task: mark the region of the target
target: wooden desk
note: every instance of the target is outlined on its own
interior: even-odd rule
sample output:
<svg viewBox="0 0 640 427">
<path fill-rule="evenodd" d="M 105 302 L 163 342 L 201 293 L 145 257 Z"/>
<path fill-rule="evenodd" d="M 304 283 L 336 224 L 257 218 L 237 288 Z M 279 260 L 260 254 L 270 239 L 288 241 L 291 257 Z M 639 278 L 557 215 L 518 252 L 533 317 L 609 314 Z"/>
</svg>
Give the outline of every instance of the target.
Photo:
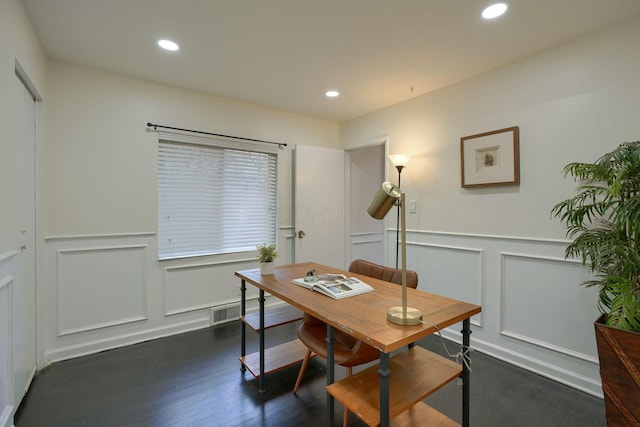
<svg viewBox="0 0 640 427">
<path fill-rule="evenodd" d="M 469 345 L 470 317 L 482 311 L 479 306 L 408 288 L 409 306 L 419 309 L 423 314 L 423 323 L 415 326 L 400 326 L 386 321 L 387 308 L 401 304 L 401 286 L 314 263 L 301 263 L 276 268 L 273 275 L 262 276 L 258 268 L 234 273 L 242 281 L 242 314 L 245 314 L 245 301 L 246 281 L 260 289 L 260 390 L 264 390 L 264 292 L 268 292 L 295 307 L 327 323 L 328 356 L 327 361 L 327 425 L 332 425 L 335 397 L 369 425 L 389 426 L 392 418 L 394 425 L 420 425 L 437 419 L 443 426 L 456 425 L 444 416 L 421 402 L 424 398 L 458 376 L 463 379 L 463 427 L 469 427 L 469 373 L 467 367 L 433 354 L 417 346 L 391 358 L 389 354 L 435 332 L 462 321 L 462 342 L 466 349 Z M 380 350 L 380 367 L 372 367 L 334 384 L 334 370 L 333 355 L 334 329 L 339 329 Z M 294 278 L 303 277 L 309 269 L 316 269 L 316 274 L 339 273 L 357 277 L 374 287 L 376 291 L 340 300 L 336 300 L 291 283 Z M 244 326 L 242 349 L 244 357 Z"/>
</svg>

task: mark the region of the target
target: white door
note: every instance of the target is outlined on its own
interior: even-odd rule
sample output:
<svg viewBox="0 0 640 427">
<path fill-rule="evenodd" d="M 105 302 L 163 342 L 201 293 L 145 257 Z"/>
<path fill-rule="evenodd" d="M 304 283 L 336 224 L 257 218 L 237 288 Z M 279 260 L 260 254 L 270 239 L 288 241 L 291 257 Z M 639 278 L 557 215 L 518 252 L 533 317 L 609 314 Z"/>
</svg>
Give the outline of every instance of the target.
<svg viewBox="0 0 640 427">
<path fill-rule="evenodd" d="M 347 217 L 345 207 L 345 150 L 311 146 L 296 145 L 295 153 L 294 216 L 296 239 L 294 258 L 295 262 L 311 261 L 339 268 L 345 269 L 345 246 L 346 242 L 345 225 Z"/>
<path fill-rule="evenodd" d="M 36 299 L 35 222 L 35 100 L 16 76 L 14 86 L 13 109 L 16 132 L 13 143 L 16 157 L 14 167 L 15 202 L 14 200 L 15 224 L 14 237 L 17 253 L 16 257 L 17 261 L 13 295 L 13 337 L 14 407 L 18 406 L 31 381 L 36 368 Z"/>
</svg>

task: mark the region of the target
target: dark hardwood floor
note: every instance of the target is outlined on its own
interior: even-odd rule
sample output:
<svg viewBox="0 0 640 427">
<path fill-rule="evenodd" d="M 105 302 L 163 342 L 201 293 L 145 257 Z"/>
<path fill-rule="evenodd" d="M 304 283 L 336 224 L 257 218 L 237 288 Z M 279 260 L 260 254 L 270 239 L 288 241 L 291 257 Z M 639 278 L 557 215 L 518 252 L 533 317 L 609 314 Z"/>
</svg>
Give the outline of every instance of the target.
<svg viewBox="0 0 640 427">
<path fill-rule="evenodd" d="M 266 377 L 267 392 L 259 394 L 257 382 L 249 372 L 242 373 L 239 368 L 240 322 L 218 326 L 53 364 L 37 375 L 16 416 L 16 427 L 49 426 L 62 427 L 89 426 L 322 426 L 325 422 L 325 365 L 318 357 L 312 361 L 297 395 L 292 392 L 299 367 L 289 368 Z M 560 426 L 567 427 L 606 426 L 603 401 L 474 351 L 471 379 L 471 426 L 476 427 L 517 427 Z M 432 406 L 460 423 L 461 417 L 461 389 L 453 382 L 425 400 Z M 288 340 L 295 335 L 295 324 L 267 331 L 267 346 Z M 430 337 L 417 344 L 442 354 L 442 345 L 439 339 Z M 248 331 L 248 350 L 257 349 L 257 334 Z M 342 406 L 336 402 L 334 425 L 341 425 Z M 351 415 L 350 426 L 363 426 L 362 422 Z M 336 378 L 343 376 L 345 371 L 336 369 Z M 451 353 L 455 352 L 456 345 L 448 341 Z"/>
</svg>

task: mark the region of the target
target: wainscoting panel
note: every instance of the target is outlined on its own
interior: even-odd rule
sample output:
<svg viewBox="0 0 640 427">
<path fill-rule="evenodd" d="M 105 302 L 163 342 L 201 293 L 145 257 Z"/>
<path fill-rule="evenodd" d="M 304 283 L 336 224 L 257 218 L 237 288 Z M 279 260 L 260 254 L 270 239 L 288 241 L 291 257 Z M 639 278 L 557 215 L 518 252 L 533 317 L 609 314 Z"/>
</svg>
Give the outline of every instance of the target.
<svg viewBox="0 0 640 427">
<path fill-rule="evenodd" d="M 477 235 L 460 233 L 419 230 L 407 230 L 408 267 L 419 273 L 419 289 L 481 305 L 482 313 L 472 319 L 471 348 L 597 396 L 602 396 L 593 328 L 593 323 L 598 316 L 595 291 L 579 285 L 590 278 L 589 271 L 578 262 L 564 260 L 564 252 L 568 243 L 564 240 L 528 238 L 520 236 Z M 395 265 L 395 229 L 387 229 L 387 265 Z M 442 331 L 443 336 L 460 343 L 460 325 L 455 325 Z"/>
<path fill-rule="evenodd" d="M 594 289 L 578 289 L 579 283 L 589 279 L 589 271 L 578 262 L 550 257 L 510 253 L 501 253 L 502 276 L 501 285 L 502 298 L 501 313 L 501 334 L 568 355 L 597 363 L 597 353 L 593 328 L 593 321 L 599 316 L 595 304 L 597 293 Z"/>
<path fill-rule="evenodd" d="M 408 268 L 417 270 L 419 278 L 419 289 L 429 292 L 476 304 L 482 306 L 483 274 L 483 250 L 478 248 L 466 247 L 438 244 L 420 243 L 407 241 L 409 247 L 407 259 Z M 472 323 L 478 326 L 482 326 L 482 312 L 472 318 Z"/>
<path fill-rule="evenodd" d="M 59 250 L 57 254 L 57 305 L 58 335 L 61 336 L 144 320 L 147 316 L 147 245 L 137 246 L 117 246 Z"/>
<path fill-rule="evenodd" d="M 257 263 L 256 259 L 248 259 L 225 262 L 216 262 L 168 267 L 164 269 L 163 279 L 165 292 L 165 315 L 168 316 L 239 301 L 240 297 L 240 281 L 234 274 L 236 270 L 255 268 Z M 252 286 L 247 288 L 247 297 L 257 296 L 257 289 Z"/>
<path fill-rule="evenodd" d="M 379 264 L 384 264 L 384 259 L 381 258 L 384 253 L 384 235 L 380 233 L 353 233 L 350 237 L 350 260 L 362 259 Z M 346 262 L 350 262 L 348 258 Z"/>
<path fill-rule="evenodd" d="M 158 261 L 156 237 L 154 233 L 137 232 L 122 234 L 53 236 L 45 239 L 45 276 L 42 281 L 45 308 L 41 314 L 43 320 L 45 340 L 44 356 L 46 364 L 179 333 L 207 327 L 211 324 L 210 308 L 238 304 L 240 299 L 240 280 L 234 275 L 234 271 L 258 267 L 258 261 L 251 253 L 218 255 L 198 258 Z M 279 248 L 282 252 L 277 264 L 291 264 L 292 226 L 279 229 Z M 247 312 L 257 310 L 257 288 L 248 286 Z M 282 304 L 277 298 L 267 295 L 266 306 Z"/>
<path fill-rule="evenodd" d="M 12 380 L 13 374 L 11 360 L 10 356 L 13 350 L 11 328 L 12 315 L 11 292 L 11 287 L 13 283 L 13 277 L 7 276 L 0 279 L 0 427 L 9 426 L 13 423 L 9 422 L 12 416 L 13 403 L 12 405 L 13 384 Z"/>
</svg>

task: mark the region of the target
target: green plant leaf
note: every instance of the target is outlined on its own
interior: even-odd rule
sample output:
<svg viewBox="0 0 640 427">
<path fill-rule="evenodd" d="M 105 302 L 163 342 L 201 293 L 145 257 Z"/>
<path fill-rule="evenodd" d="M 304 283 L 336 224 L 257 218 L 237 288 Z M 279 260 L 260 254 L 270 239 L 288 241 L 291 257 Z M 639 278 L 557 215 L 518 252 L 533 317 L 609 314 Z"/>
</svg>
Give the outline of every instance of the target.
<svg viewBox="0 0 640 427">
<path fill-rule="evenodd" d="M 567 237 L 572 239 L 565 252 L 565 257 L 580 259 L 597 278 L 581 283 L 586 287 L 596 287 L 598 291 L 597 307 L 606 314 L 606 323 L 612 327 L 640 332 L 640 145 L 640 141 L 622 143 L 615 149 L 603 155 L 593 163 L 570 163 L 562 170 L 565 177 L 571 176 L 578 183 L 574 196 L 555 205 L 550 214 L 559 219 L 565 227 Z"/>
</svg>

